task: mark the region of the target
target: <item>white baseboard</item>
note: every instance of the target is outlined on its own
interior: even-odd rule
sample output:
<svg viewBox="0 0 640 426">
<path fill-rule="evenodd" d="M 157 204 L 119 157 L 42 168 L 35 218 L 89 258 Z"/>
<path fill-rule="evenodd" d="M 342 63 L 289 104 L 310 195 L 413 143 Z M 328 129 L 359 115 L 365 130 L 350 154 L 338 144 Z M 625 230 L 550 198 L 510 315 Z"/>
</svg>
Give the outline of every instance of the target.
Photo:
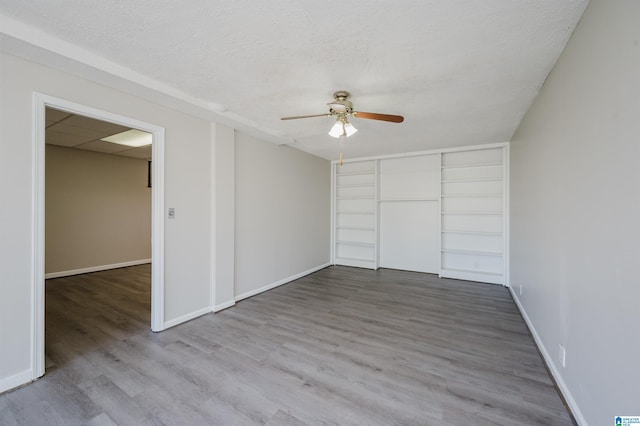
<svg viewBox="0 0 640 426">
<path fill-rule="evenodd" d="M 226 309 L 235 305 L 235 300 L 233 299 L 231 300 L 214 306 L 213 311 L 214 312 L 218 312 L 222 310 Z"/>
<path fill-rule="evenodd" d="M 57 278 L 75 275 L 101 271 L 120 268 L 125 267 L 151 263 L 152 259 L 141 259 L 139 260 L 130 261 L 113 264 L 96 266 L 78 269 L 48 273 L 45 274 L 45 279 Z"/>
<path fill-rule="evenodd" d="M 257 289 L 246 292 L 240 295 L 235 296 L 235 300 L 236 302 L 241 300 L 258 294 L 295 280 L 325 268 L 331 265 L 330 263 L 326 263 L 295 275 L 278 281 L 267 285 Z"/>
<path fill-rule="evenodd" d="M 520 302 L 518 297 L 514 291 L 513 287 L 509 287 L 512 297 L 516 304 L 530 331 L 533 336 L 534 340 L 540 351 L 553 377 L 565 400 L 569 406 L 574 417 L 578 424 L 582 426 L 588 426 L 588 425 L 577 404 L 561 375 L 555 363 L 553 358 L 543 343 L 537 331 Z"/>
<path fill-rule="evenodd" d="M 29 369 L 22 372 L 6 378 L 0 380 L 0 394 L 30 382 L 33 380 L 33 370 Z"/>
<path fill-rule="evenodd" d="M 165 322 L 163 330 L 165 330 L 172 327 L 191 320 L 201 316 L 212 312 L 211 307 L 206 307 L 171 320 Z"/>
</svg>

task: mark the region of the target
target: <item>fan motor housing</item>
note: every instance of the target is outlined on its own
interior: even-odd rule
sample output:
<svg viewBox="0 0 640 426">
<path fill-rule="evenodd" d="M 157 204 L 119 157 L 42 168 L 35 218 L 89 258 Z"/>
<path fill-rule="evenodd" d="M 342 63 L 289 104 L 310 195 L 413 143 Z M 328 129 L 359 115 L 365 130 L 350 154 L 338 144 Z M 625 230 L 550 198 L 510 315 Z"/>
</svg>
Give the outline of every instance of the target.
<svg viewBox="0 0 640 426">
<path fill-rule="evenodd" d="M 346 91 L 338 91 L 333 94 L 335 100 L 327 104 L 330 108 L 330 112 L 335 113 L 344 113 L 351 114 L 353 110 L 353 105 L 351 101 L 347 100 L 350 97 L 350 93 Z"/>
</svg>

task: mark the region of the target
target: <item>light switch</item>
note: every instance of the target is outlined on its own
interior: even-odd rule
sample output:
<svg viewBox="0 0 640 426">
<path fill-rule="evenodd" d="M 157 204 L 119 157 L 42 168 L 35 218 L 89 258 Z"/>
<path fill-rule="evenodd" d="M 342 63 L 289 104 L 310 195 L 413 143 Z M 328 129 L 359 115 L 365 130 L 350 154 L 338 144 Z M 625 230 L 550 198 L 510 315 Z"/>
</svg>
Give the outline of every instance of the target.
<svg viewBox="0 0 640 426">
<path fill-rule="evenodd" d="M 175 209 L 173 208 L 169 208 L 168 211 L 168 218 L 171 219 L 175 219 Z"/>
</svg>

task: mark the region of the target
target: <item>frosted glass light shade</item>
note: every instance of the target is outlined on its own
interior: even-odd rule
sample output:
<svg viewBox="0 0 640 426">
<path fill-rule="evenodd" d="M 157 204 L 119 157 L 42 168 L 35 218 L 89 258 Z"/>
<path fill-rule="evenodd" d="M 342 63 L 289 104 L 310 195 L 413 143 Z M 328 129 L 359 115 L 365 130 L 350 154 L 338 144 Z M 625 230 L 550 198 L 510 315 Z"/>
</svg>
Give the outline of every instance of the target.
<svg viewBox="0 0 640 426">
<path fill-rule="evenodd" d="M 345 134 L 345 130 L 343 121 L 337 120 L 330 130 L 328 134 L 333 137 L 338 138 L 344 134 Z"/>
<path fill-rule="evenodd" d="M 344 124 L 344 132 L 345 132 L 347 137 L 351 136 L 352 135 L 358 131 L 351 123 L 348 122 Z"/>
<path fill-rule="evenodd" d="M 329 132 L 330 136 L 337 138 L 344 136 L 348 137 L 352 135 L 358 131 L 352 124 L 347 121 L 343 121 L 338 119 Z"/>
</svg>

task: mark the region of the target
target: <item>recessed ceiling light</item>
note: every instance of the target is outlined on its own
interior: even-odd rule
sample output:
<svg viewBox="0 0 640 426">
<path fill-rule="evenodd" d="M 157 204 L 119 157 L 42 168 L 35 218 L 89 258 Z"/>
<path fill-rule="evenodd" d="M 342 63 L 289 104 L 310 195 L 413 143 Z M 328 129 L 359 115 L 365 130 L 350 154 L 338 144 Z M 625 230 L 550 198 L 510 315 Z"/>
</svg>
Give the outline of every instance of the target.
<svg viewBox="0 0 640 426">
<path fill-rule="evenodd" d="M 140 147 L 152 144 L 152 134 L 150 133 L 134 129 L 133 129 L 103 138 L 100 140 L 104 141 L 118 144 L 133 147 Z"/>
</svg>

